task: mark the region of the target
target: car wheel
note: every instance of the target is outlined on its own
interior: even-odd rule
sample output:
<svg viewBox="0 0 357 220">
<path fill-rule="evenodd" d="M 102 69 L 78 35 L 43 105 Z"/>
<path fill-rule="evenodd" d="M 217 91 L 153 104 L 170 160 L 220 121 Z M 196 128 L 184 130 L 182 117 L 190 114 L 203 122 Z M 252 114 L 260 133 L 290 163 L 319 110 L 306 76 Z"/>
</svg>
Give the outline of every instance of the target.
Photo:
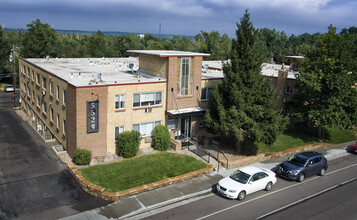
<svg viewBox="0 0 357 220">
<path fill-rule="evenodd" d="M 298 178 L 299 183 L 300 182 L 303 182 L 305 178 L 305 175 L 302 173 L 301 173 Z"/>
<path fill-rule="evenodd" d="M 237 199 L 239 200 L 243 200 L 245 198 L 246 194 L 246 192 L 245 191 L 241 191 L 238 195 Z"/>
<path fill-rule="evenodd" d="M 324 176 L 326 173 L 326 169 L 324 168 L 322 168 L 319 173 L 320 176 Z"/>
<path fill-rule="evenodd" d="M 272 184 L 273 186 L 272 182 L 268 182 L 265 188 L 266 191 L 270 191 L 272 188 Z"/>
</svg>

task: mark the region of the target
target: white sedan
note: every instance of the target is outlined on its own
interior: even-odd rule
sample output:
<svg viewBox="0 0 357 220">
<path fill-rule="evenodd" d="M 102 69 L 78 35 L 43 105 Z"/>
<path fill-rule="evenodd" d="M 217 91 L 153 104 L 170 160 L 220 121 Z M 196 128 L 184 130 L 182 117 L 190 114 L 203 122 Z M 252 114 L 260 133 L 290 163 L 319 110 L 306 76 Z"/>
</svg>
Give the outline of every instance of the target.
<svg viewBox="0 0 357 220">
<path fill-rule="evenodd" d="M 228 198 L 233 199 L 243 200 L 247 194 L 253 193 L 257 191 L 265 189 L 267 191 L 271 190 L 273 185 L 277 182 L 276 174 L 270 170 L 262 168 L 251 166 L 245 166 L 236 171 L 228 177 L 224 178 L 218 182 L 217 187 L 217 191 L 222 195 Z"/>
</svg>

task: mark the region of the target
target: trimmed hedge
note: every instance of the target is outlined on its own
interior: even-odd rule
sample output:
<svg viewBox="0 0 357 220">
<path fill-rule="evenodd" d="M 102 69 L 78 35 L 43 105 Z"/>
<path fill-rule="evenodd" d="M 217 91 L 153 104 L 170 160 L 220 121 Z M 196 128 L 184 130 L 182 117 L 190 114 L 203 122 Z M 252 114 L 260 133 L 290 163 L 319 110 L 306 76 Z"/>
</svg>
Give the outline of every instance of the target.
<svg viewBox="0 0 357 220">
<path fill-rule="evenodd" d="M 170 134 L 167 127 L 163 125 L 156 125 L 153 132 L 153 148 L 160 151 L 164 151 L 168 150 L 171 146 L 171 139 Z"/>
<path fill-rule="evenodd" d="M 140 133 L 137 131 L 125 131 L 121 133 L 120 133 L 118 137 L 117 146 L 117 154 L 125 158 L 130 158 L 136 156 L 139 150 L 140 143 L 141 139 Z"/>
<path fill-rule="evenodd" d="M 75 150 L 73 158 L 73 162 L 78 165 L 87 165 L 91 162 L 92 156 L 92 152 L 90 150 L 82 149 L 79 148 Z"/>
</svg>

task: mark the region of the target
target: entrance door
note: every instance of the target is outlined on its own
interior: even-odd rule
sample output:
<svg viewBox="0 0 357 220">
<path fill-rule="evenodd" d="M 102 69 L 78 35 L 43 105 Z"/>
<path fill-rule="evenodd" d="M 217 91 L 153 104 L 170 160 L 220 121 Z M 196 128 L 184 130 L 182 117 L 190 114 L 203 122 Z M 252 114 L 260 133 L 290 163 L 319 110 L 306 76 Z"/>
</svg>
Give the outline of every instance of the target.
<svg viewBox="0 0 357 220">
<path fill-rule="evenodd" d="M 187 116 L 189 117 L 181 118 L 181 132 L 182 138 L 190 138 L 191 136 L 191 116 Z"/>
</svg>

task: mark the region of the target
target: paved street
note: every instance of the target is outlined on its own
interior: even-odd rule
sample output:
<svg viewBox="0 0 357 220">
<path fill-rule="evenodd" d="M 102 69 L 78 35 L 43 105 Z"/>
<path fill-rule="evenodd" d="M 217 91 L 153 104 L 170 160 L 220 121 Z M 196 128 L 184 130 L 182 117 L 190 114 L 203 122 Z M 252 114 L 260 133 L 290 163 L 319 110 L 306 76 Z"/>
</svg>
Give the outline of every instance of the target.
<svg viewBox="0 0 357 220">
<path fill-rule="evenodd" d="M 0 90 L 0 194 L 0 219 L 10 219 L 14 218 L 25 219 L 55 219 L 71 215 L 108 204 L 108 202 L 94 197 L 84 192 L 72 176 L 66 167 L 56 156 L 51 147 L 38 135 L 34 129 L 17 116 L 12 108 L 13 100 L 12 101 L 13 93 L 5 93 Z"/>
<path fill-rule="evenodd" d="M 302 183 L 299 183 L 278 178 L 278 182 L 274 186 L 273 190 L 269 192 L 261 191 L 251 195 L 248 195 L 244 201 L 230 200 L 222 197 L 215 192 L 205 195 L 202 199 L 170 209 L 157 214 L 152 215 L 155 211 L 145 214 L 150 216 L 141 215 L 132 217 L 131 219 L 191 219 L 357 219 L 357 211 L 353 207 L 357 200 L 357 193 L 355 189 L 357 185 L 357 159 L 356 155 L 348 155 L 337 159 L 329 160 L 329 168 L 325 177 L 316 176 L 308 178 Z"/>
</svg>

